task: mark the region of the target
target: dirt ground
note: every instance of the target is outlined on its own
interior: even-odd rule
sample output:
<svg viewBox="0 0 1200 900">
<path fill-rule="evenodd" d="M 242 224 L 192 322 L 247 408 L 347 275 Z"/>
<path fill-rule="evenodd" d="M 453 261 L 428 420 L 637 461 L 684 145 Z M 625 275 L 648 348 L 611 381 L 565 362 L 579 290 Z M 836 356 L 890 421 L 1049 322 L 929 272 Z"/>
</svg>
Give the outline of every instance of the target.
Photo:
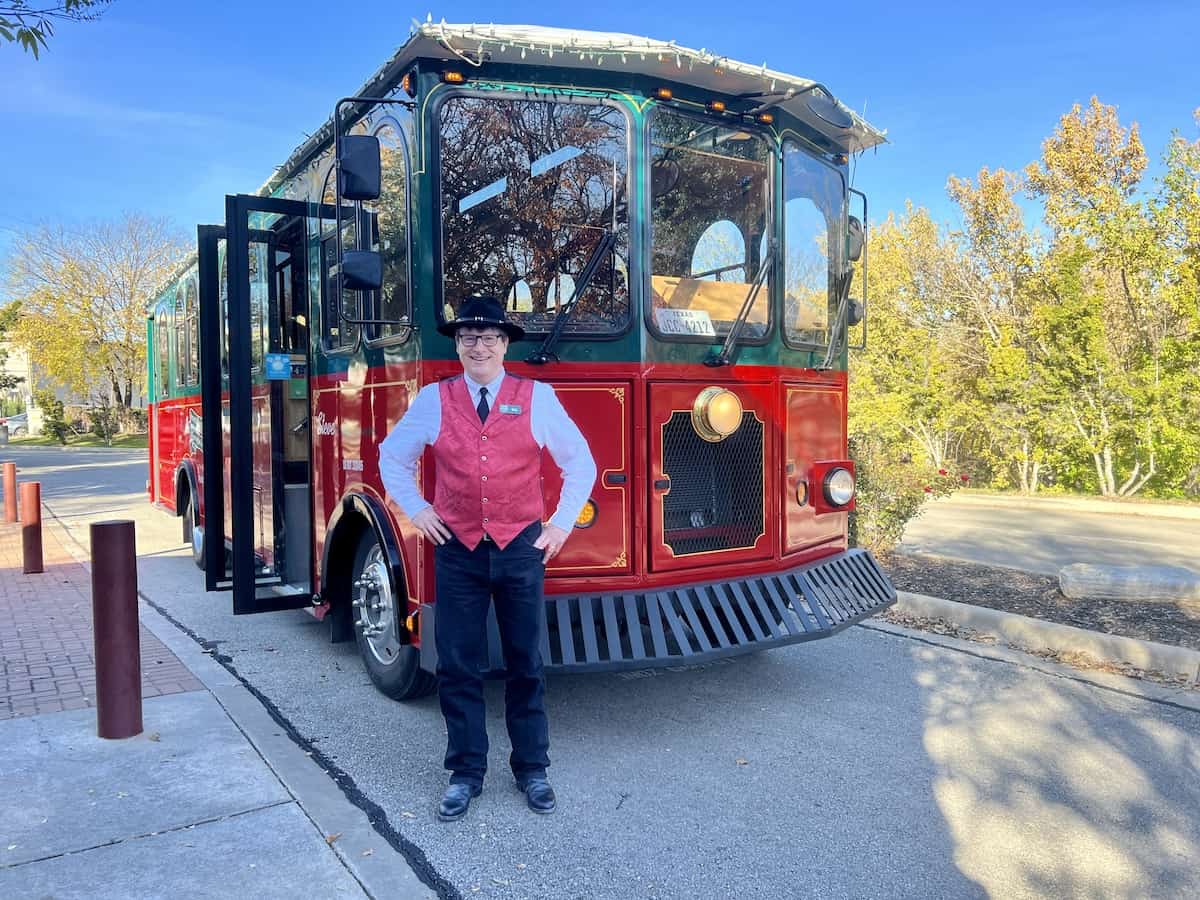
<svg viewBox="0 0 1200 900">
<path fill-rule="evenodd" d="M 1060 592 L 1056 578 L 1013 569 L 960 562 L 937 557 L 889 553 L 880 555 L 879 560 L 898 590 L 924 594 L 1102 632 L 1200 650 L 1200 600 L 1188 603 L 1069 599 Z"/>
</svg>

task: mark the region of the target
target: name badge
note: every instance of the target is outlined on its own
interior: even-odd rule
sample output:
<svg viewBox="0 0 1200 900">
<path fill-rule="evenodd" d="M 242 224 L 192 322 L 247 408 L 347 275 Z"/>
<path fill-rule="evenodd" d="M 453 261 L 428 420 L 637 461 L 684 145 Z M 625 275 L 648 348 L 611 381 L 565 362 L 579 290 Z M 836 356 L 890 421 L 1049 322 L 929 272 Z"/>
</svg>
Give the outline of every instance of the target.
<svg viewBox="0 0 1200 900">
<path fill-rule="evenodd" d="M 522 411 L 521 405 L 504 404 L 499 405 L 499 411 L 503 414 L 519 415 Z"/>
</svg>

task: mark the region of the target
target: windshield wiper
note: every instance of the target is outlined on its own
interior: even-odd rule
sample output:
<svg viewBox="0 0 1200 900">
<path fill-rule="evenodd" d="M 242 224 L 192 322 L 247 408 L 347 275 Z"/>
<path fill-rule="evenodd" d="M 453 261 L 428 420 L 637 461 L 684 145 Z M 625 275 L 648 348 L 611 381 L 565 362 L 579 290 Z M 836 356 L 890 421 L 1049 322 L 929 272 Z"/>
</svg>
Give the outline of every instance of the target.
<svg viewBox="0 0 1200 900">
<path fill-rule="evenodd" d="M 841 278 L 837 286 L 838 290 L 838 303 L 835 314 L 835 318 L 831 331 L 829 344 L 823 362 L 815 368 L 819 370 L 827 370 L 832 368 L 840 341 L 848 332 L 846 325 L 849 303 L 849 294 L 854 272 L 853 267 L 849 267 Z"/>
<path fill-rule="evenodd" d="M 612 231 L 605 230 L 588 259 L 583 270 L 575 284 L 573 292 L 568 302 L 559 309 L 549 333 L 538 350 L 528 356 L 526 362 L 532 364 L 544 364 L 552 360 L 559 361 L 553 350 L 579 299 L 595 274 L 601 262 L 615 247 L 616 237 Z"/>
<path fill-rule="evenodd" d="M 720 351 L 711 353 L 704 361 L 709 367 L 717 367 L 732 364 L 740 335 L 769 271 L 776 250 L 771 246 L 761 263 L 736 319 L 732 324 Z"/>
</svg>

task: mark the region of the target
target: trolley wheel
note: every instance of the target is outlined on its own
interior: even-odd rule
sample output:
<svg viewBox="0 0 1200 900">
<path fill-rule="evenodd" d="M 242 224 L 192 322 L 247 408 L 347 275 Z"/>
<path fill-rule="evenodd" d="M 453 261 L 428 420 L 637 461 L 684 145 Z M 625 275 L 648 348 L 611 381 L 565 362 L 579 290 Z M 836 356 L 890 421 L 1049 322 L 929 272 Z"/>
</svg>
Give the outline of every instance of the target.
<svg viewBox="0 0 1200 900">
<path fill-rule="evenodd" d="M 203 529 L 198 527 L 198 514 L 193 505 L 190 492 L 185 496 L 183 508 L 181 512 L 182 524 L 182 534 L 183 542 L 191 547 L 193 561 L 198 568 L 204 571 L 205 565 L 202 539 Z"/>
<path fill-rule="evenodd" d="M 371 680 L 384 695 L 397 700 L 412 699 L 431 693 L 436 685 L 436 677 L 420 668 L 420 651 L 411 644 L 403 643 L 400 638 L 398 601 L 394 594 L 386 558 L 373 532 L 368 528 L 360 540 L 355 556 L 350 593 L 352 607 L 351 612 L 358 649 Z"/>
</svg>

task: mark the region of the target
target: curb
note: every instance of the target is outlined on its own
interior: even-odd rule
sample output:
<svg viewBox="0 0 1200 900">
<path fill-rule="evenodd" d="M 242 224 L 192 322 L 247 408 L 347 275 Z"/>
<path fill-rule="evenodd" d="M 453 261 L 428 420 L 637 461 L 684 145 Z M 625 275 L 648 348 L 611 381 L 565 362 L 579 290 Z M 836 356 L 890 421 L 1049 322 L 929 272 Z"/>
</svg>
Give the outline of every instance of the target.
<svg viewBox="0 0 1200 900">
<path fill-rule="evenodd" d="M 994 635 L 1017 647 L 1028 650 L 1050 650 L 1058 652 L 1084 652 L 1105 663 L 1130 665 L 1139 669 L 1186 677 L 1193 684 L 1200 684 L 1200 651 L 1115 635 L 1110 635 L 1006 612 L 909 592 L 899 592 L 895 610 L 920 618 L 942 619 L 957 625 Z"/>
<path fill-rule="evenodd" d="M 957 492 L 950 499 L 957 503 L 1001 507 L 1014 506 L 1022 508 L 1033 509 L 1057 506 L 1063 508 L 1091 512 L 1175 519 L 1200 520 L 1200 504 L 1193 505 L 1147 502 L 1140 502 L 1079 497 L 1038 496 L 1030 497 L 999 494 L 977 494 Z"/>
</svg>

